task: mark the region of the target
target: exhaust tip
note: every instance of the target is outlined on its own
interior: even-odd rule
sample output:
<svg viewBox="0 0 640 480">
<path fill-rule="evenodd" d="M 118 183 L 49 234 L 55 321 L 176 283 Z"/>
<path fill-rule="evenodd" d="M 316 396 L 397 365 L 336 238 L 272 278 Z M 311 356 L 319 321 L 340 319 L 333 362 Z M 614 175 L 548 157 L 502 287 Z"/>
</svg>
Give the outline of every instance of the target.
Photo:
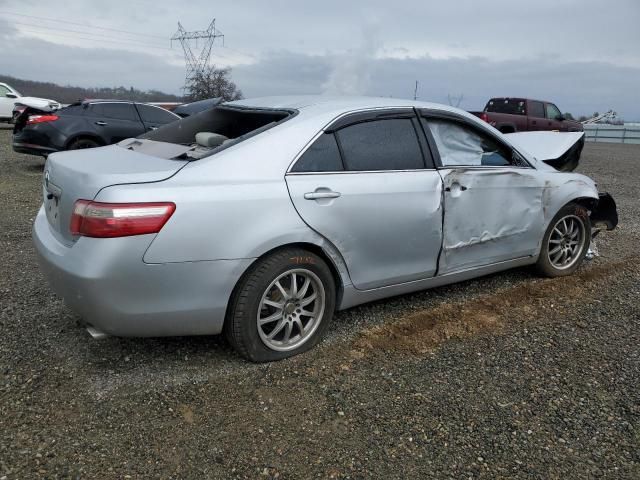
<svg viewBox="0 0 640 480">
<path fill-rule="evenodd" d="M 101 331 L 90 325 L 87 325 L 86 328 L 87 332 L 92 336 L 92 338 L 96 340 L 100 340 L 108 338 L 110 335 L 106 333 Z"/>
</svg>

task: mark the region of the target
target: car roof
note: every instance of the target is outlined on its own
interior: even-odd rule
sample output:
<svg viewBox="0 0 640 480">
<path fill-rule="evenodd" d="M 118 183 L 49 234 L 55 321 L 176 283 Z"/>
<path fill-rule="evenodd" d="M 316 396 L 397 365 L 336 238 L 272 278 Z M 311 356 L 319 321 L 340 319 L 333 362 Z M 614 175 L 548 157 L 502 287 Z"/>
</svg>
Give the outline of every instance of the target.
<svg viewBox="0 0 640 480">
<path fill-rule="evenodd" d="M 414 108 L 435 110 L 453 113 L 463 116 L 477 123 L 484 123 L 476 117 L 463 110 L 444 104 L 386 97 L 312 95 L 304 95 L 302 96 L 278 96 L 247 99 L 225 103 L 220 106 L 234 106 L 248 108 L 283 109 L 292 109 L 298 112 L 296 120 L 300 121 L 304 119 L 311 120 L 315 118 L 321 122 L 328 121 L 343 114 L 373 109 L 386 108 Z"/>
<path fill-rule="evenodd" d="M 117 103 L 138 104 L 154 106 L 159 106 L 151 103 L 130 100 L 116 99 L 84 99 L 78 102 L 79 103 L 85 104 L 92 103 Z M 158 107 L 161 108 L 163 107 Z"/>
<path fill-rule="evenodd" d="M 554 103 L 549 101 L 545 100 L 536 99 L 523 97 L 493 97 L 488 101 L 501 100 L 506 100 L 527 101 L 532 102 L 549 103 Z"/>
<path fill-rule="evenodd" d="M 384 97 L 362 96 L 341 96 L 319 95 L 301 95 L 299 96 L 275 96 L 245 99 L 226 103 L 225 105 L 234 105 L 246 107 L 267 108 L 294 109 L 301 111 L 314 109 L 342 111 L 372 108 L 414 107 L 423 108 L 452 108 L 447 106 L 438 104 L 413 100 Z"/>
<path fill-rule="evenodd" d="M 415 108 L 435 110 L 454 113 L 468 118 L 472 121 L 481 122 L 478 118 L 461 109 L 442 104 L 413 100 L 385 97 L 355 96 L 305 95 L 299 96 L 278 96 L 254 98 L 225 103 L 220 106 L 235 106 L 247 108 L 283 109 L 290 109 L 298 111 L 297 121 L 316 119 L 322 123 L 343 114 L 373 109 L 386 108 Z"/>
</svg>

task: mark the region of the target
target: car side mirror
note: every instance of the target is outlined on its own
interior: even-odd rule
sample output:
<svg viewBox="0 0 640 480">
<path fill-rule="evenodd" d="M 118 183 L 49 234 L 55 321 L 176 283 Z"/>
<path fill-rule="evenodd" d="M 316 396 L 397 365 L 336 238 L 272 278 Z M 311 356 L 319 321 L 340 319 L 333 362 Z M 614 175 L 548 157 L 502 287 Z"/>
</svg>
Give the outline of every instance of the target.
<svg viewBox="0 0 640 480">
<path fill-rule="evenodd" d="M 12 98 L 15 99 L 19 97 L 16 94 L 12 93 L 7 93 L 4 95 L 8 98 Z"/>
<path fill-rule="evenodd" d="M 557 121 L 564 121 L 565 119 L 566 118 L 562 115 L 557 115 L 556 118 Z"/>
</svg>

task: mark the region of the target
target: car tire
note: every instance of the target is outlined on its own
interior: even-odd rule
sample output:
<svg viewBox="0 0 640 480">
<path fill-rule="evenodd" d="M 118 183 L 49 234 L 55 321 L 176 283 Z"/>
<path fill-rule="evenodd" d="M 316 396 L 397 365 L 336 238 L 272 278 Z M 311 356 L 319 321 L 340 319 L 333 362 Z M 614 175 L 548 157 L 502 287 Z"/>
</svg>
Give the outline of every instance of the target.
<svg viewBox="0 0 640 480">
<path fill-rule="evenodd" d="M 86 138 L 82 138 L 75 140 L 71 143 L 67 149 L 68 150 L 84 149 L 91 148 L 95 148 L 101 146 L 99 143 L 92 139 Z"/>
<path fill-rule="evenodd" d="M 307 351 L 318 343 L 327 329 L 335 310 L 336 292 L 334 277 L 324 260 L 317 255 L 303 249 L 285 248 L 258 260 L 243 277 L 233 292 L 225 324 L 224 331 L 229 342 L 240 355 L 253 362 L 266 362 L 280 360 Z"/>
<path fill-rule="evenodd" d="M 588 212 L 586 208 L 575 203 L 569 203 L 560 210 L 551 221 L 542 241 L 541 251 L 536 266 L 538 271 L 543 275 L 549 277 L 567 276 L 573 274 L 581 264 L 589 248 L 591 237 L 591 224 Z"/>
</svg>

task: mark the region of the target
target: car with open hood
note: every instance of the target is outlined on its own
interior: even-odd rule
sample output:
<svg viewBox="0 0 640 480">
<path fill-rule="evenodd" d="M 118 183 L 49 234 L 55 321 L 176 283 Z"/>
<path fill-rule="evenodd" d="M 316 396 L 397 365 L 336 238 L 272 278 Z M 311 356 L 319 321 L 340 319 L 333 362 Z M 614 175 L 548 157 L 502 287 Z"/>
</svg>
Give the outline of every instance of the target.
<svg viewBox="0 0 640 480">
<path fill-rule="evenodd" d="M 310 349 L 330 327 L 334 311 L 377 300 L 472 278 L 519 266 L 534 265 L 547 277 L 573 274 L 583 260 L 593 232 L 617 226 L 616 202 L 585 175 L 557 171 L 543 161 L 563 147 L 561 133 L 529 142 L 525 148 L 472 115 L 449 106 L 385 98 L 304 96 L 254 99 L 226 103 L 109 147 L 51 154 L 46 161 L 42 187 L 44 202 L 35 220 L 33 236 L 41 265 L 52 287 L 83 318 L 93 336 L 149 336 L 225 334 L 240 354 L 253 361 L 277 360 Z"/>
</svg>

